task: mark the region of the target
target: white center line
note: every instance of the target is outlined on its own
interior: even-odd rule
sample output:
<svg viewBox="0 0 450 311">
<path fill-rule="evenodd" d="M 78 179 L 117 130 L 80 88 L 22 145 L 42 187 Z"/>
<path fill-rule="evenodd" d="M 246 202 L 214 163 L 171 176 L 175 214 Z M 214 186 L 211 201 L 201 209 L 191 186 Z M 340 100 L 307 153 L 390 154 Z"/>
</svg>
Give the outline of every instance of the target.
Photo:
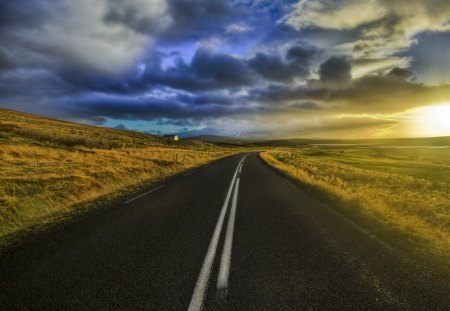
<svg viewBox="0 0 450 311">
<path fill-rule="evenodd" d="M 124 202 L 123 203 L 123 204 L 127 204 L 145 195 L 153 192 L 165 186 L 166 185 L 161 185 L 157 187 L 136 197 L 135 197 Z"/>
<path fill-rule="evenodd" d="M 220 291 L 227 290 L 228 285 L 228 281 L 230 266 L 234 228 L 236 210 L 238 193 L 240 178 L 237 178 L 233 195 L 232 205 L 229 217 L 224 245 L 221 258 L 219 273 L 217 283 L 217 289 Z M 242 169 L 242 163 L 241 166 Z"/>
<path fill-rule="evenodd" d="M 190 172 L 189 172 L 183 175 L 183 176 L 187 176 L 196 172 L 197 171 L 192 171 Z"/>
<path fill-rule="evenodd" d="M 201 270 L 190 302 L 188 310 L 191 311 L 196 311 L 201 310 L 203 303 L 205 294 L 215 255 L 217 250 L 217 246 L 219 241 L 220 234 L 222 230 L 224 220 L 233 188 L 238 172 L 240 166 L 244 158 L 242 158 L 237 167 L 234 174 L 231 182 L 220 214 L 215 227 Z"/>
</svg>

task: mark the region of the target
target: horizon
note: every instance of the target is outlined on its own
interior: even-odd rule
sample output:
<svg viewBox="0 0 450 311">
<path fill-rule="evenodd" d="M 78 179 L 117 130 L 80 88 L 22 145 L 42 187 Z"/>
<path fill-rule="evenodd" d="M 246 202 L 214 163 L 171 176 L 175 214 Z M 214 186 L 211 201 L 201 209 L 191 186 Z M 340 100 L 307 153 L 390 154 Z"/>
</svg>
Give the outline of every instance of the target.
<svg viewBox="0 0 450 311">
<path fill-rule="evenodd" d="M 450 73 L 447 69 L 450 64 L 450 8 L 444 1 L 425 2 L 420 0 L 391 2 L 386 0 L 358 0 L 251 1 L 201 0 L 188 3 L 182 0 L 128 0 L 119 2 L 111 0 L 83 0 L 76 4 L 67 0 L 54 4 L 50 0 L 26 1 L 1 3 L 0 92 L 0 107 L 80 123 L 161 135 L 173 133 L 185 138 L 206 135 L 245 139 L 382 139 L 450 136 Z"/>
<path fill-rule="evenodd" d="M 171 132 L 159 134 L 155 134 L 148 131 L 142 131 L 117 127 L 109 127 L 102 125 L 85 123 L 62 119 L 54 117 L 48 117 L 43 115 L 28 113 L 7 108 L 0 108 L 0 110 L 3 109 L 9 111 L 20 113 L 28 114 L 33 116 L 47 118 L 56 121 L 67 122 L 77 124 L 97 127 L 102 128 L 122 131 L 126 131 L 162 137 L 166 135 L 177 135 L 181 138 L 186 139 L 197 139 L 202 140 L 202 137 L 218 138 L 234 140 L 247 140 L 251 142 L 261 142 L 266 141 L 268 142 L 281 140 L 282 141 L 298 140 L 323 141 L 369 141 L 386 140 L 386 141 L 422 139 L 433 139 L 450 138 L 450 135 L 436 136 L 426 136 L 404 137 L 375 138 L 340 138 L 318 137 L 300 137 L 282 138 L 272 137 L 258 138 L 239 136 L 229 136 L 209 134 L 205 134 L 193 136 L 184 136 L 176 132 Z"/>
</svg>

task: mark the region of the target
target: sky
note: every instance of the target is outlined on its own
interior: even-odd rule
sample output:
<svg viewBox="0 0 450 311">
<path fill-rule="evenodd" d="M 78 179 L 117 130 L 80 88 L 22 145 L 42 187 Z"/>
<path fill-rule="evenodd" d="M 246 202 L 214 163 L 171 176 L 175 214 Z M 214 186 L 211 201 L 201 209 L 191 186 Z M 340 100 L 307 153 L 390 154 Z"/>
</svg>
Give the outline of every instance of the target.
<svg viewBox="0 0 450 311">
<path fill-rule="evenodd" d="M 89 124 L 160 134 L 176 133 L 182 136 L 213 135 L 256 138 L 370 138 L 450 135 L 450 5 L 447 0 L 314 0 L 288 1 L 240 0 L 22 0 L 0 2 L 0 107 Z"/>
</svg>

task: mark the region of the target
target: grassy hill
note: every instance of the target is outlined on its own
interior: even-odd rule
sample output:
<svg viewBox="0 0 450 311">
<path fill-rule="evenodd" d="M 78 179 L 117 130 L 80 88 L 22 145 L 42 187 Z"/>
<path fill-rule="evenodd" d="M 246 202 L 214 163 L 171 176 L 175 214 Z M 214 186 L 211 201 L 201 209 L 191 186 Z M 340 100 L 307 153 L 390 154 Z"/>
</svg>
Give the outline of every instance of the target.
<svg viewBox="0 0 450 311">
<path fill-rule="evenodd" d="M 0 237 L 37 224 L 41 224 L 93 206 L 100 202 L 113 199 L 125 193 L 181 172 L 204 164 L 237 151 L 233 149 L 219 148 L 213 144 L 197 141 L 164 142 L 160 137 L 148 134 L 84 125 L 41 117 L 0 108 Z"/>
</svg>

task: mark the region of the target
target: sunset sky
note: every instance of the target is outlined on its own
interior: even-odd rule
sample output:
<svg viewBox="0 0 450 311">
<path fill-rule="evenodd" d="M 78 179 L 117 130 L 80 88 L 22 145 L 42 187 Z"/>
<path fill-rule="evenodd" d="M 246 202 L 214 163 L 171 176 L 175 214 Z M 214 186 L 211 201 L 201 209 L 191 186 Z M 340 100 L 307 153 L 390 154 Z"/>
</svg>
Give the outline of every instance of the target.
<svg viewBox="0 0 450 311">
<path fill-rule="evenodd" d="M 327 138 L 370 138 L 450 135 L 450 5 L 448 0 L 304 0 L 300 1 L 202 0 L 21 0 L 23 1 L 0 1 L 0 107 L 91 124 L 149 132 L 154 134 L 177 133 L 184 136 L 217 135 L 262 138 L 322 137 Z"/>
</svg>

